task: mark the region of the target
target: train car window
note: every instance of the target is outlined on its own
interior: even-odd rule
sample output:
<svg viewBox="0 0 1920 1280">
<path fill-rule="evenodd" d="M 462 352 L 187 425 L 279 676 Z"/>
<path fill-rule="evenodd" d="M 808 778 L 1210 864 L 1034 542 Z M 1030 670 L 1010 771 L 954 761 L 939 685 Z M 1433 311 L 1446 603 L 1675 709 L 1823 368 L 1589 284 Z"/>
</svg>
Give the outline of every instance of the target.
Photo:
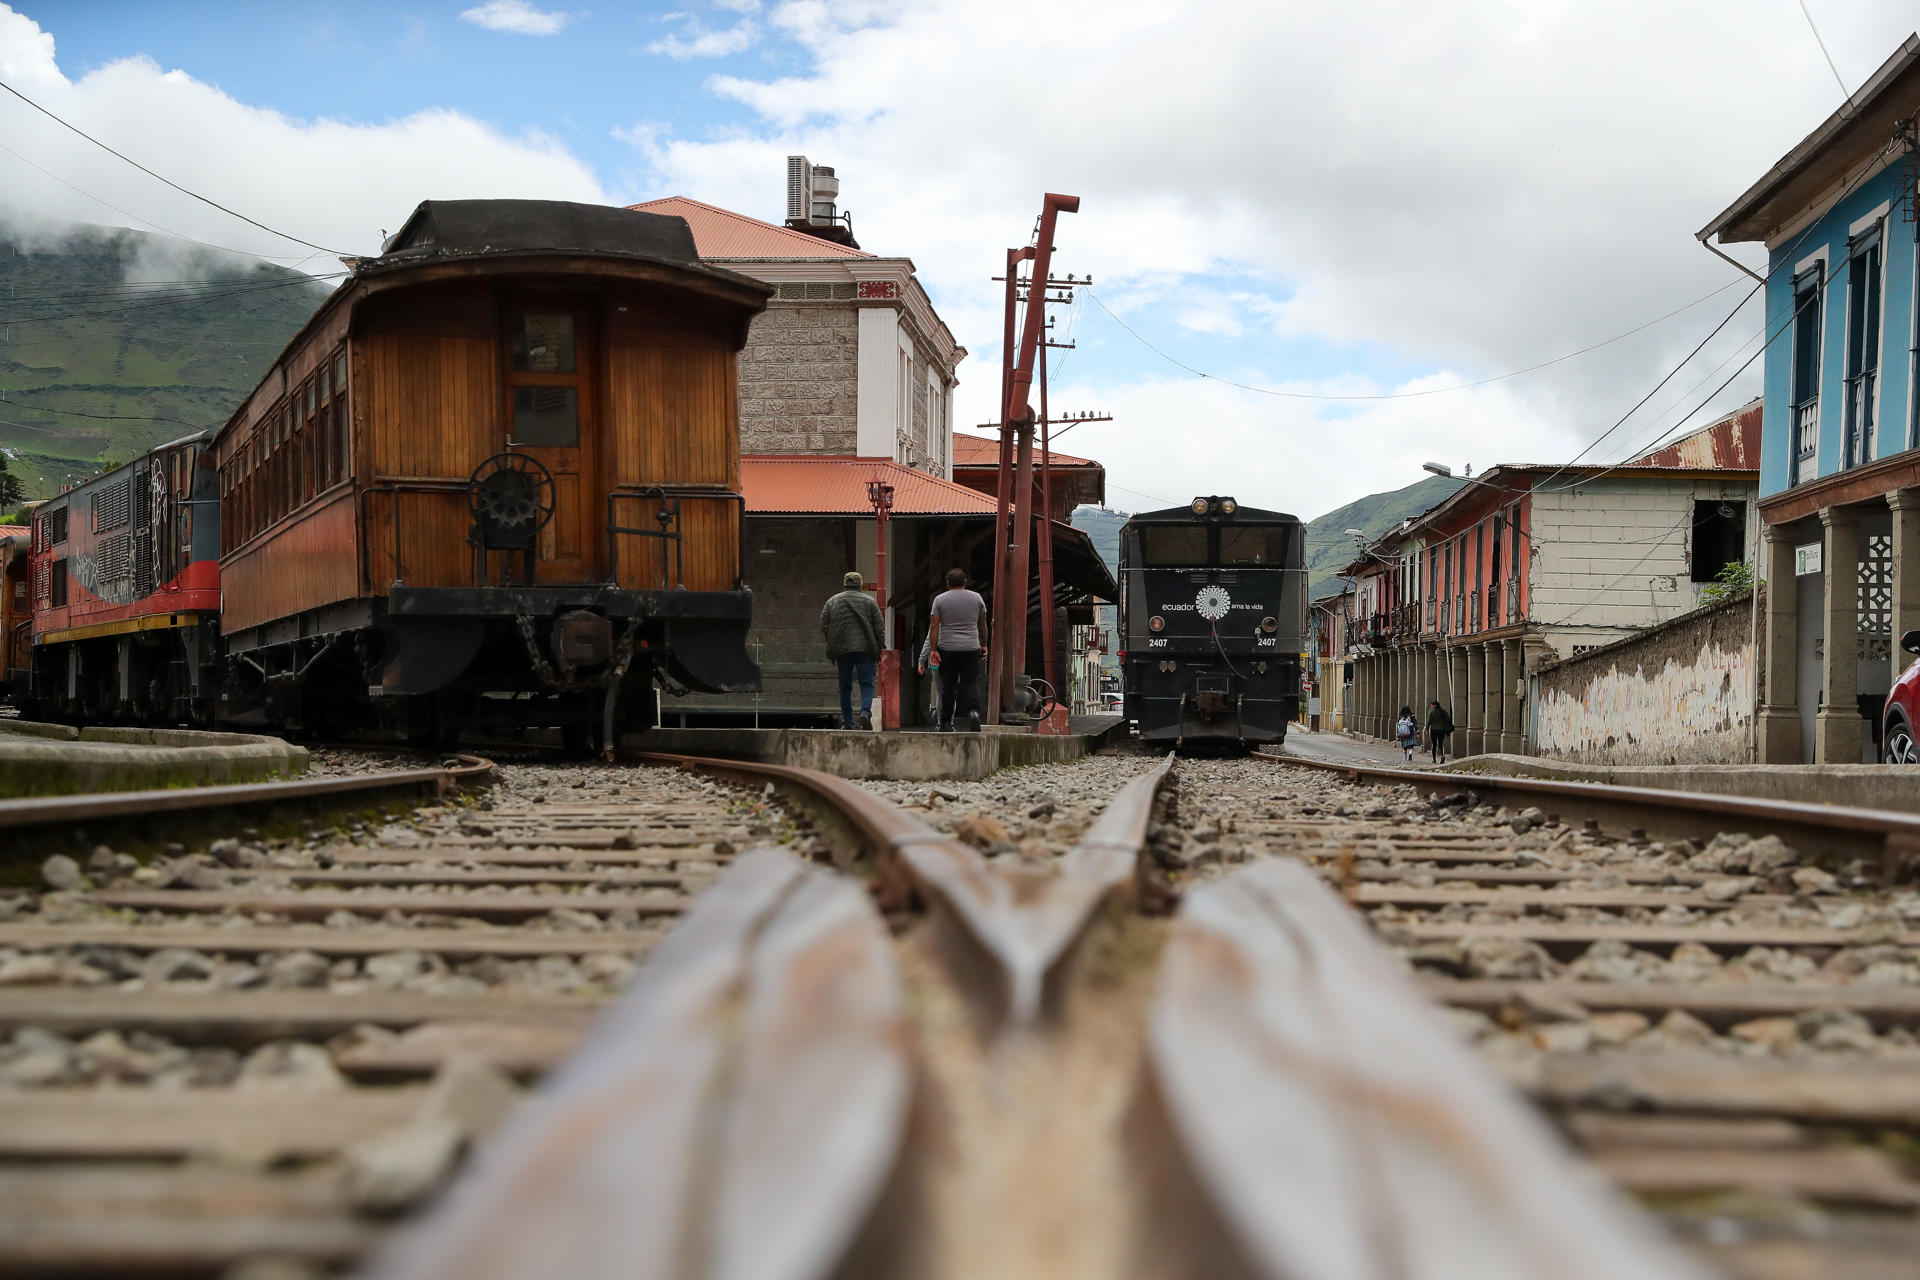
<svg viewBox="0 0 1920 1280">
<path fill-rule="evenodd" d="M 334 360 L 334 412 L 335 480 L 344 480 L 351 473 L 350 451 L 350 421 L 346 354 L 340 353 Z"/>
<path fill-rule="evenodd" d="M 1140 530 L 1142 564 L 1153 567 L 1186 566 L 1204 566 L 1209 563 L 1208 530 L 1204 525 L 1149 525 Z"/>
<path fill-rule="evenodd" d="M 53 562 L 50 566 L 48 600 L 50 607 L 56 608 L 65 607 L 68 603 L 68 585 L 67 562 L 64 558 Z"/>
<path fill-rule="evenodd" d="M 566 313 L 522 313 L 515 318 L 513 332 L 513 362 L 515 372 L 570 374 L 576 372 L 574 317 Z"/>
<path fill-rule="evenodd" d="M 1223 525 L 1220 530 L 1219 564 L 1223 566 L 1281 566 L 1285 563 L 1287 530 L 1284 526 L 1239 526 Z"/>
<path fill-rule="evenodd" d="M 68 532 L 69 508 L 63 506 L 51 512 L 47 519 L 47 545 L 52 546 L 67 542 Z"/>
<path fill-rule="evenodd" d="M 578 393 L 573 387 L 515 387 L 513 437 L 516 444 L 538 447 L 576 447 L 579 440 Z"/>
</svg>

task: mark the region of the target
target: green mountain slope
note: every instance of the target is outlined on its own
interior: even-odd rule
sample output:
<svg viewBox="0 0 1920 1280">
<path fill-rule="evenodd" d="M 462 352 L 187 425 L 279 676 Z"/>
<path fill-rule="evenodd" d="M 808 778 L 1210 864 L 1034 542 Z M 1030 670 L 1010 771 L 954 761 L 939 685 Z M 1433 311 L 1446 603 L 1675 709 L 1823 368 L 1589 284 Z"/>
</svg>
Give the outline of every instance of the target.
<svg viewBox="0 0 1920 1280">
<path fill-rule="evenodd" d="M 281 267 L 208 251 L 166 236 L 87 226 L 55 245 L 25 244 L 0 227 L 0 443 L 30 497 L 43 497 L 158 443 L 223 423 L 291 337 L 327 295 L 327 287 Z"/>
<path fill-rule="evenodd" d="M 1455 492 L 1465 482 L 1456 478 L 1433 476 L 1394 491 L 1369 495 L 1311 520 L 1306 527 L 1310 599 L 1339 588 L 1340 582 L 1333 574 L 1354 560 L 1357 542 L 1344 531 L 1350 528 L 1361 529 L 1370 541 L 1408 517 L 1418 515 Z"/>
</svg>

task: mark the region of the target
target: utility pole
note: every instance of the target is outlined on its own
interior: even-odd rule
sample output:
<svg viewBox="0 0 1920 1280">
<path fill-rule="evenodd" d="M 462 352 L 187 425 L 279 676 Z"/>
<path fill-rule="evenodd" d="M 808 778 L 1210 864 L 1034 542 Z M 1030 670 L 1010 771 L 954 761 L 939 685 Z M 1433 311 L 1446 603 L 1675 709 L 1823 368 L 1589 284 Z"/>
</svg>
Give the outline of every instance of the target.
<svg viewBox="0 0 1920 1280">
<path fill-rule="evenodd" d="M 1043 328 L 1055 227 L 1058 214 L 1078 212 L 1079 197 L 1047 193 L 1044 198 L 1036 243 L 1030 252 L 1033 265 L 1017 355 L 1010 352 L 1019 250 L 1009 252 L 1006 332 L 1011 360 L 1003 397 L 1000 494 L 1012 489 L 1013 523 L 1005 573 L 996 572 L 993 635 L 989 661 L 989 718 L 997 723 L 1014 707 L 1015 677 L 1024 669 L 1033 495 L 1032 449 L 1036 414 L 1028 402 Z M 996 514 L 996 538 L 1004 531 L 1008 505 L 1003 495 Z"/>
</svg>

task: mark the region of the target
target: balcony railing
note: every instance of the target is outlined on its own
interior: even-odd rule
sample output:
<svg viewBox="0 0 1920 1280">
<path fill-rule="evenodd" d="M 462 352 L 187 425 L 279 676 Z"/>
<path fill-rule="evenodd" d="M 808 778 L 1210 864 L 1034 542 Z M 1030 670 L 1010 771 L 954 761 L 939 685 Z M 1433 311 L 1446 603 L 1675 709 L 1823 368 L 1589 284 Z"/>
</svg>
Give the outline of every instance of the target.
<svg viewBox="0 0 1920 1280">
<path fill-rule="evenodd" d="M 1509 579 L 1507 584 L 1506 595 L 1507 603 L 1506 614 L 1509 625 L 1522 620 L 1521 613 L 1519 582 L 1517 577 Z"/>
<path fill-rule="evenodd" d="M 1499 625 L 1500 605 L 1500 587 L 1496 584 L 1487 586 L 1486 593 L 1485 615 L 1487 628 L 1491 629 Z"/>
</svg>

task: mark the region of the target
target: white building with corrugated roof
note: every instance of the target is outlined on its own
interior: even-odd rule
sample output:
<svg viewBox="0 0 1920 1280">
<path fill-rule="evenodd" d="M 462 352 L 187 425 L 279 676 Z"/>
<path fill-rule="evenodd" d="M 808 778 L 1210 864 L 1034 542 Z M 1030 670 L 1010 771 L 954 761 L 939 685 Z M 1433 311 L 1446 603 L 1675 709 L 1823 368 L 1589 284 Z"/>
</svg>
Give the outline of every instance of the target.
<svg viewBox="0 0 1920 1280">
<path fill-rule="evenodd" d="M 762 221 L 678 195 L 631 206 L 636 210 L 682 217 L 689 224 L 702 259 L 775 285 L 776 295 L 755 323 L 738 362 L 743 453 L 804 453 L 883 457 L 948 478 L 951 471 L 951 402 L 958 364 L 968 354 L 936 312 L 908 257 L 881 257 L 818 235 Z"/>
</svg>

